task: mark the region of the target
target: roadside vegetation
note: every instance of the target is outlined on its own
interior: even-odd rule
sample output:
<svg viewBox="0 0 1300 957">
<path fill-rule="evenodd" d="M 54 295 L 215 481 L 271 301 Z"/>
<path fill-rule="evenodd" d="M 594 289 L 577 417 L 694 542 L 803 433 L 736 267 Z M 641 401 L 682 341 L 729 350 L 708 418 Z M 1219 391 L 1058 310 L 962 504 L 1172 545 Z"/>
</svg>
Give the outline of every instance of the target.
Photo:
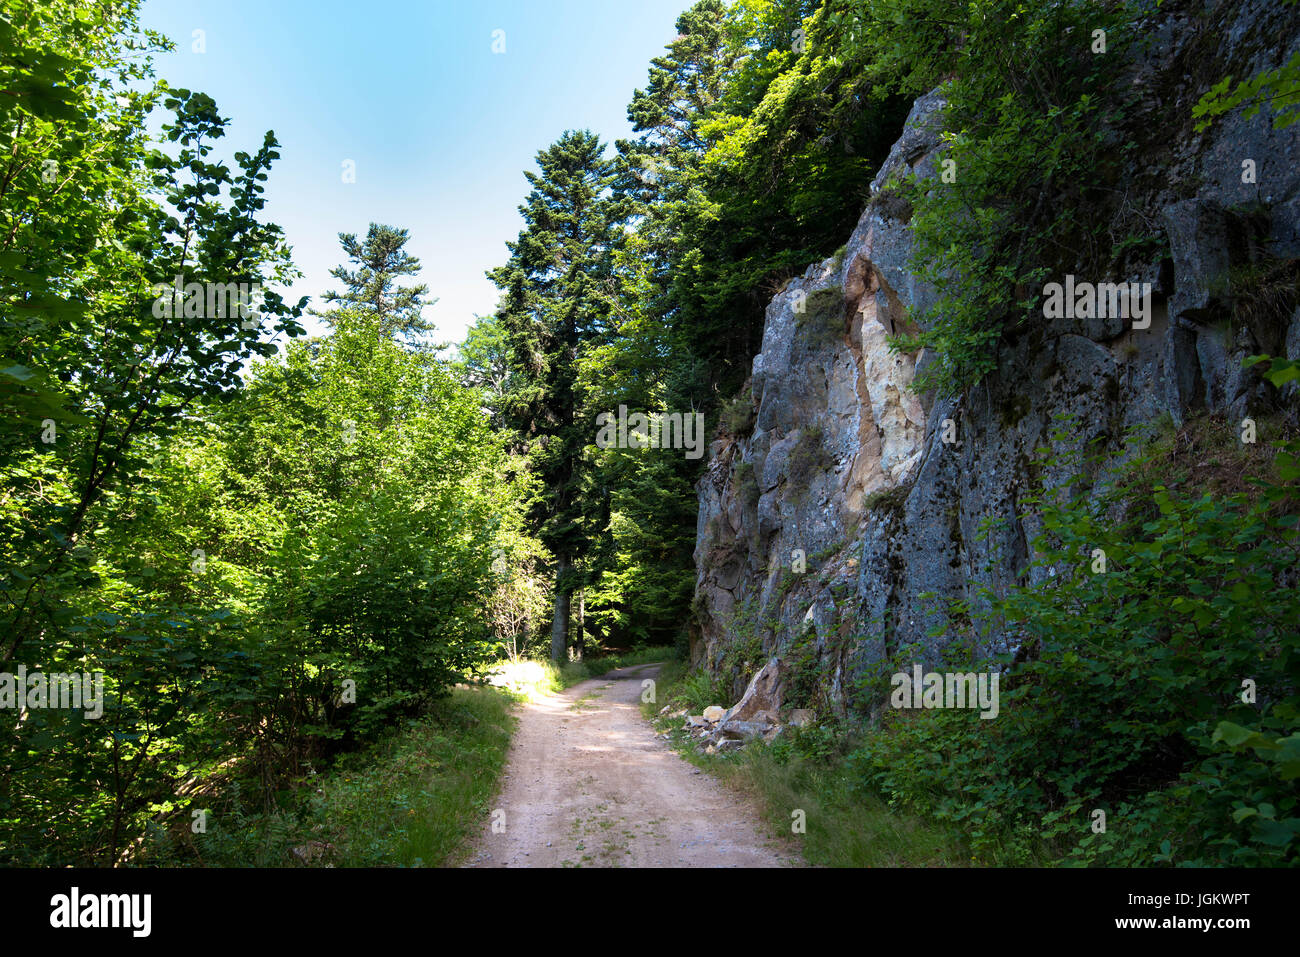
<svg viewBox="0 0 1300 957">
<path fill-rule="evenodd" d="M 721 783 L 755 798 L 771 834 L 794 839 L 809 864 L 831 867 L 889 867 L 978 865 L 988 861 L 973 859 L 959 828 L 926 821 L 922 815 L 899 812 L 877 797 L 862 794 L 845 760 L 856 735 L 840 725 L 816 725 L 805 728 L 787 727 L 774 743 L 752 742 L 740 750 L 709 755 L 696 750 L 693 741 L 683 733 L 681 712 L 697 714 L 710 705 L 727 704 L 724 690 L 711 684 L 707 676 L 678 660 L 665 666 L 659 677 L 657 703 L 643 703 L 643 712 L 687 760 L 718 778 Z M 806 833 L 794 834 L 792 813 L 802 810 Z M 669 714 L 658 715 L 665 706 Z"/>
<path fill-rule="evenodd" d="M 1300 701 L 1296 670 L 1300 660 L 1300 443 L 1294 422 L 1277 415 L 1254 423 L 1274 441 L 1243 444 L 1239 424 L 1208 416 L 1135 434 L 1132 460 L 1101 479 L 1099 459 L 1054 463 L 1074 481 L 1023 499 L 1022 506 L 1041 516 L 1044 530 L 1033 542 L 1036 574 L 1009 586 L 980 588 L 977 600 L 934 600 L 949 622 L 934 634 L 953 634 L 943 666 L 962 673 L 996 667 L 1001 673 L 1001 712 L 992 722 L 967 709 L 896 710 L 886 706 L 889 674 L 909 669 L 922 650 L 908 647 L 863 676 L 852 708 L 803 729 L 789 728 L 775 742 L 710 756 L 695 753 L 674 712 L 732 703 L 707 675 L 674 665 L 660 679 L 670 714 L 658 719 L 692 761 L 761 797 L 773 827 L 789 834 L 791 809 L 807 811 L 806 856 L 814 863 L 841 865 L 988 864 L 998 866 L 1294 866 L 1300 849 Z M 968 650 L 996 635 L 1015 637 L 1011 652 L 987 662 Z M 1279 387 L 1300 378 L 1298 363 L 1271 359 L 1264 377 Z"/>
<path fill-rule="evenodd" d="M 203 832 L 195 833 L 188 814 L 153 827 L 136 864 L 220 867 L 373 867 L 377 866 L 432 867 L 459 864 L 467 846 L 488 819 L 515 722 L 511 710 L 519 696 L 490 687 L 458 687 L 423 716 L 413 718 L 365 748 L 343 756 L 326 772 L 308 775 L 280 791 L 273 810 L 249 805 L 237 779 L 194 798 L 194 803 L 209 805 Z"/>
<path fill-rule="evenodd" d="M 511 690 L 531 700 L 538 695 L 555 694 L 588 679 L 599 677 L 612 670 L 643 664 L 673 661 L 679 654 L 675 648 L 640 645 L 624 651 L 600 651 L 591 657 L 572 661 L 560 665 L 546 659 L 521 658 L 504 662 L 493 668 L 490 679 L 492 683 Z"/>
<path fill-rule="evenodd" d="M 1031 863 L 1044 855 L 1068 865 L 1273 866 L 1296 863 L 1300 852 L 1300 697 L 1296 673 L 1300 660 L 1300 443 L 1293 422 L 1261 419 L 1275 439 L 1253 445 L 1240 441 L 1240 425 L 1210 418 L 1154 434 L 1129 464 L 1088 495 L 1081 494 L 1096 469 L 1076 462 L 1075 480 L 1022 503 L 1042 517 L 1043 531 L 1034 541 L 1034 574 L 1007 588 L 983 587 L 977 600 L 943 602 L 954 635 L 949 666 L 961 672 L 989 667 L 961 651 L 991 637 L 1014 638 L 1013 651 L 991 663 L 1002 670 L 1001 716 L 989 722 L 962 710 L 882 711 L 880 725 L 849 758 L 863 792 L 883 796 L 894 806 L 963 828 L 977 853 L 990 853 L 1006 864 Z M 1296 379 L 1297 363 L 1274 359 L 1266 376 L 1280 386 Z"/>
</svg>

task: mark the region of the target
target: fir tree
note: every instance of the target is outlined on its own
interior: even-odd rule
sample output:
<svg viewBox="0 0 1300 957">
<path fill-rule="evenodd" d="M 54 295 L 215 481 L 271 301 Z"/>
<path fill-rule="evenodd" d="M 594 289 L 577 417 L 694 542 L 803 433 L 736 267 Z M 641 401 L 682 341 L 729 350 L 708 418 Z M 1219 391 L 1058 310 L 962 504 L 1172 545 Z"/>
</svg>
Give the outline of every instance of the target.
<svg viewBox="0 0 1300 957">
<path fill-rule="evenodd" d="M 408 339 L 433 330 L 433 325 L 422 318 L 423 298 L 428 292 L 427 285 L 397 286 L 398 277 L 416 275 L 421 267 L 420 260 L 403 249 L 409 238 L 407 230 L 372 223 L 363 242 L 358 241 L 356 234 L 339 233 L 340 242 L 355 270 L 342 265 L 331 270 L 330 275 L 346 284 L 343 292 L 330 291 L 325 293 L 325 301 L 338 304 L 344 309 L 357 309 L 370 312 L 379 319 L 379 337 Z"/>
<path fill-rule="evenodd" d="M 515 242 L 507 244 L 511 254 L 507 263 L 487 274 L 504 293 L 496 315 L 507 339 L 511 368 L 508 391 L 500 400 L 504 421 L 517 434 L 544 489 L 532 513 L 540 537 L 556 561 L 551 657 L 562 660 L 567 646 L 570 597 L 591 538 L 579 493 L 589 462 L 583 454 L 594 438 L 594 425 L 578 416 L 583 403 L 577 383 L 577 363 L 582 353 L 607 334 L 614 299 L 612 251 L 622 206 L 609 194 L 614 172 L 599 139 L 588 131 L 569 132 L 537 155 L 538 172 L 525 174 L 532 188 L 520 210 L 526 224 Z"/>
</svg>

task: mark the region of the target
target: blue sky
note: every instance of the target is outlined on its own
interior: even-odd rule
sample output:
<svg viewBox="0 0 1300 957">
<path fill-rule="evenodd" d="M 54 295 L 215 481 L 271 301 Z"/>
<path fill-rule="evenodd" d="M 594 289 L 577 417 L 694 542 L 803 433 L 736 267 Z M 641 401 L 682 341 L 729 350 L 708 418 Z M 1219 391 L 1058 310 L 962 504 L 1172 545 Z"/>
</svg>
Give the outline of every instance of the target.
<svg viewBox="0 0 1300 957">
<path fill-rule="evenodd" d="M 515 238 L 522 224 L 517 209 L 528 189 L 521 171 L 533 167 L 533 156 L 567 129 L 591 129 L 608 142 L 631 134 L 625 111 L 634 89 L 645 86 L 649 63 L 675 35 L 674 22 L 689 0 L 222 0 L 144 0 L 141 23 L 176 40 L 177 51 L 156 57 L 156 72 L 174 86 L 207 92 L 230 119 L 224 154 L 255 149 L 265 129 L 275 130 L 282 152 L 267 181 L 267 217 L 283 226 L 304 277 L 290 292 L 320 306 L 320 294 L 339 285 L 327 272 L 342 260 L 338 232 L 364 234 L 371 220 L 409 229 L 408 250 L 424 264 L 420 278 L 439 301 L 425 311 L 442 341 L 459 341 L 475 315 L 492 311 L 498 292 L 482 274 L 508 256 L 504 241 Z M 355 161 L 356 183 L 342 183 L 343 161 Z M 496 30 L 504 31 L 505 53 L 492 52 Z M 202 30 L 205 53 L 194 52 L 194 30 Z"/>
</svg>

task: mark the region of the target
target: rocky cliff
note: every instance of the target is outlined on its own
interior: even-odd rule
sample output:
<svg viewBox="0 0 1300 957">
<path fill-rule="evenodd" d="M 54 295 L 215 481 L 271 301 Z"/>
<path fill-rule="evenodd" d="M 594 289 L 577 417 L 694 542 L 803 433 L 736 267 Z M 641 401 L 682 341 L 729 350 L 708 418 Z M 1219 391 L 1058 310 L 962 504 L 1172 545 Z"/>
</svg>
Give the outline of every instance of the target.
<svg viewBox="0 0 1300 957">
<path fill-rule="evenodd" d="M 1092 442 L 1120 459 L 1128 429 L 1167 416 L 1175 423 L 1206 410 L 1237 419 L 1252 413 L 1263 394 L 1257 378 L 1242 371 L 1241 359 L 1262 350 L 1300 356 L 1300 313 L 1273 331 L 1228 322 L 1233 292 L 1223 280 L 1241 254 L 1244 230 L 1282 259 L 1300 255 L 1300 126 L 1273 130 L 1268 111 L 1249 120 L 1233 114 L 1205 134 L 1194 133 L 1189 111 L 1205 85 L 1188 64 L 1212 59 L 1209 69 L 1240 77 L 1275 65 L 1300 44 L 1296 9 L 1237 2 L 1154 21 L 1148 51 L 1126 60 L 1115 81 L 1133 86 L 1144 154 L 1116 188 L 1133 192 L 1135 208 L 1155 212 L 1165 249 L 1127 274 L 1094 279 L 1151 283 L 1150 327 L 1138 329 L 1125 319 L 1047 319 L 1001 344 L 995 373 L 956 399 L 910 392 L 914 374 L 933 356 L 894 353 L 885 340 L 934 300 L 935 292 L 911 272 L 910 209 L 886 185 L 908 169 L 939 187 L 945 102 L 937 91 L 916 100 L 903 132 L 872 183 L 872 198 L 842 253 L 810 267 L 772 299 L 750 382 L 711 447 L 709 469 L 700 482 L 692 656 L 739 692 L 760 665 L 774 658 L 786 707 L 871 707 L 854 695 L 858 678 L 874 664 L 913 647 L 918 659 L 933 663 L 955 633 L 926 593 L 974 599 L 977 581 L 1012 582 L 1028 567 L 1038 527 L 1024 500 L 1038 480 L 1050 487 L 1067 477 L 1044 469 L 1037 448 L 1080 449 Z M 979 533 L 985 519 L 1006 520 L 987 538 Z M 999 650 L 1014 639 L 997 635 L 982 652 Z M 1073 423 L 1067 436 L 1053 435 L 1060 416 Z M 1254 183 L 1242 170 L 1253 160 Z"/>
</svg>

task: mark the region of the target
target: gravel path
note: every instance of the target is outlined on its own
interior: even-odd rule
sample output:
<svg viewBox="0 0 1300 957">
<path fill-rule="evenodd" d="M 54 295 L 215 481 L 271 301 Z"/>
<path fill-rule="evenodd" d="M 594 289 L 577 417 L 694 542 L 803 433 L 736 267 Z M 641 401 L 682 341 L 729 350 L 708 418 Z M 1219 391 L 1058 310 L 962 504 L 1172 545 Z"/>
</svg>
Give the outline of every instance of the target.
<svg viewBox="0 0 1300 957">
<path fill-rule="evenodd" d="M 795 856 L 762 830 L 753 807 L 677 755 L 639 712 L 643 680 L 658 675 L 658 664 L 621 669 L 581 683 L 560 694 L 521 706 L 501 791 L 466 867 L 663 867 L 773 867 L 797 865 Z"/>
</svg>

